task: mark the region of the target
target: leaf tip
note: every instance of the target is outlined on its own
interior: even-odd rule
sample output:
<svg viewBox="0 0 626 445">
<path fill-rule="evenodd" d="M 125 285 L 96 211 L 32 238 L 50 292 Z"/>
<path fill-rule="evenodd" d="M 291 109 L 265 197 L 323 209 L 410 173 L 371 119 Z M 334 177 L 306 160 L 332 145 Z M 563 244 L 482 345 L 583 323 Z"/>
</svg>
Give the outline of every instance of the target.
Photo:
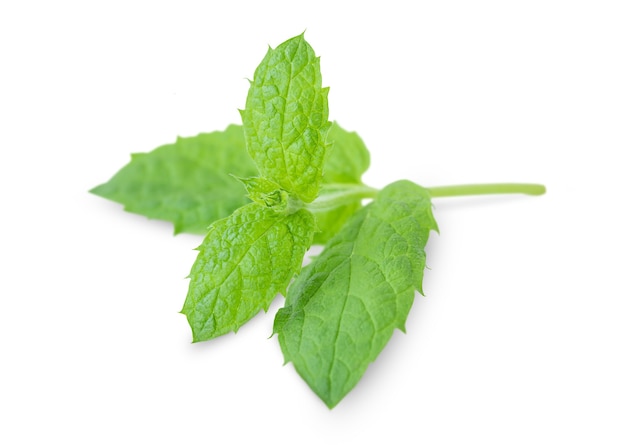
<svg viewBox="0 0 626 445">
<path fill-rule="evenodd" d="M 103 187 L 106 184 L 100 184 L 88 190 L 87 193 L 93 194 L 97 196 L 102 196 L 100 191 Z"/>
</svg>

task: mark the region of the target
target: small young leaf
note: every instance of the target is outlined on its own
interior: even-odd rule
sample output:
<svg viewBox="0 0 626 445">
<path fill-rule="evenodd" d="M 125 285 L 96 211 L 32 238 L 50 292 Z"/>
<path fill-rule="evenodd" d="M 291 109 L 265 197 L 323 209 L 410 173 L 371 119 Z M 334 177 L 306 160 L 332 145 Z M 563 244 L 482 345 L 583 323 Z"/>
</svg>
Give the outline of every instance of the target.
<svg viewBox="0 0 626 445">
<path fill-rule="evenodd" d="M 262 176 L 278 184 L 285 190 L 306 202 L 314 201 L 319 191 L 326 152 L 326 136 L 331 124 L 328 120 L 328 88 L 321 88 L 321 77 L 319 59 L 301 34 L 284 42 L 275 49 L 270 49 L 256 70 L 248 92 L 245 109 L 241 113 L 247 147 Z"/>
<path fill-rule="evenodd" d="M 289 289 L 285 305 L 276 315 L 274 330 L 277 334 L 285 359 L 292 362 L 298 372 L 315 392 L 329 407 L 333 407 L 354 387 L 369 365 L 379 354 L 396 328 L 403 330 L 416 290 L 422 292 L 422 281 L 425 258 L 424 248 L 431 230 L 436 230 L 436 224 L 432 215 L 430 197 L 426 190 L 408 181 L 399 181 L 388 186 L 381 191 L 374 202 L 359 210 L 329 243 L 323 252 L 298 276 Z"/>
<path fill-rule="evenodd" d="M 123 204 L 125 210 L 152 218 L 174 222 L 174 233 L 186 232 L 204 234 L 212 221 L 226 217 L 236 209 L 249 202 L 246 198 L 244 188 L 230 174 L 245 177 L 257 174 L 256 168 L 246 151 L 242 128 L 232 124 L 226 130 L 177 139 L 176 143 L 159 147 L 148 153 L 132 154 L 132 160 L 107 182 L 92 189 L 92 193 Z"/>
<path fill-rule="evenodd" d="M 281 189 L 279 185 L 262 177 L 254 177 L 252 178 L 238 178 L 245 188 L 248 193 L 248 197 L 253 201 L 264 206 L 279 212 L 284 212 L 287 208 L 289 197 L 287 192 Z"/>
<path fill-rule="evenodd" d="M 314 223 L 311 213 L 303 209 L 291 214 L 281 213 L 255 203 L 251 203 L 234 212 L 230 217 L 214 222 L 199 249 L 199 253 L 190 273 L 190 282 L 187 297 L 181 312 L 185 314 L 192 329 L 194 342 L 207 340 L 231 331 L 235 331 L 262 309 L 266 310 L 278 292 L 284 292 L 293 275 L 300 270 L 304 254 L 311 246 Z"/>
</svg>

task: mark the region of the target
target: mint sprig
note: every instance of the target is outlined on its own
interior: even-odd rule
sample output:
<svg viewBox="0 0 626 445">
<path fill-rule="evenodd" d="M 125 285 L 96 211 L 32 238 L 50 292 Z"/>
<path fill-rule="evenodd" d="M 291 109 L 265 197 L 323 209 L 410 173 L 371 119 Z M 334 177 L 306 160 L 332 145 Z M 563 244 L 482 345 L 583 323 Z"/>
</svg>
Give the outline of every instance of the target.
<svg viewBox="0 0 626 445">
<path fill-rule="evenodd" d="M 148 153 L 138 154 L 106 183 L 91 190 L 95 194 L 122 203 L 128 211 L 174 222 L 175 232 L 206 233 L 189 277 L 189 289 L 182 310 L 191 326 L 193 342 L 208 340 L 237 330 L 261 310 L 266 311 L 278 293 L 286 295 L 285 306 L 277 312 L 273 331 L 284 355 L 313 390 L 332 409 L 352 390 L 398 328 L 403 331 L 416 291 L 421 292 L 426 258 L 424 249 L 431 231 L 438 229 L 432 213 L 431 198 L 498 193 L 543 194 L 546 188 L 536 184 L 478 184 L 425 188 L 404 179 L 378 190 L 363 183 L 361 177 L 370 165 L 369 153 L 359 136 L 328 120 L 328 88 L 323 87 L 319 59 L 301 34 L 268 51 L 250 83 L 245 109 L 241 111 L 243 126 L 231 125 L 224 131 L 183 138 Z M 302 269 L 303 257 L 312 244 L 324 244 L 323 252 Z M 372 201 L 363 207 L 364 199 Z"/>
</svg>

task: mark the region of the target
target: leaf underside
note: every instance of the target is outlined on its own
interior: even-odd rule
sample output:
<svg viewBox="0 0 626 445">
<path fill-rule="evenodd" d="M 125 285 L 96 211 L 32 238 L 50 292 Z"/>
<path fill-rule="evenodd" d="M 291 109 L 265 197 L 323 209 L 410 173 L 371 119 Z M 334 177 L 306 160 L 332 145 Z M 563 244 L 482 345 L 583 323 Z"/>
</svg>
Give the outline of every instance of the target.
<svg viewBox="0 0 626 445">
<path fill-rule="evenodd" d="M 430 198 L 425 189 L 408 181 L 399 181 L 384 188 L 374 202 L 359 210 L 327 245 L 323 252 L 298 276 L 288 290 L 285 307 L 278 311 L 274 325 L 286 362 L 291 361 L 298 372 L 313 390 L 329 407 L 333 407 L 354 387 L 369 365 L 379 354 L 396 328 L 403 330 L 416 290 L 422 292 L 422 281 L 425 258 L 424 248 L 431 230 L 437 230 L 432 214 Z"/>
</svg>

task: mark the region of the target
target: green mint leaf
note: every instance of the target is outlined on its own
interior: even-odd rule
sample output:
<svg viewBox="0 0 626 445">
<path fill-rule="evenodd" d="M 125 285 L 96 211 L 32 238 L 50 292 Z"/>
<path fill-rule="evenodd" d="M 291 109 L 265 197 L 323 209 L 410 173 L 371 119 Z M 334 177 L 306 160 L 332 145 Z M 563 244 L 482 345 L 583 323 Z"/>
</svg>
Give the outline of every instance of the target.
<svg viewBox="0 0 626 445">
<path fill-rule="evenodd" d="M 90 190 L 94 194 L 123 204 L 125 210 L 152 218 L 174 222 L 174 233 L 184 232 L 205 234 L 211 222 L 226 217 L 236 209 L 249 202 L 241 186 L 230 174 L 245 177 L 257 174 L 255 166 L 246 151 L 242 128 L 232 124 L 226 130 L 177 139 L 175 143 L 159 147 L 148 153 L 133 154 L 130 162 L 114 175 L 109 181 Z"/>
<path fill-rule="evenodd" d="M 324 168 L 323 182 L 326 184 L 339 183 L 362 184 L 361 176 L 368 170 L 370 163 L 370 157 L 369 152 L 359 135 L 355 132 L 349 132 L 342 128 L 337 122 L 333 122 L 332 126 L 328 134 L 329 151 Z"/>
<path fill-rule="evenodd" d="M 422 281 L 425 258 L 424 248 L 430 231 L 437 228 L 431 210 L 430 196 L 425 189 L 408 181 L 398 181 L 381 190 L 375 201 L 358 211 L 329 243 L 323 252 L 298 276 L 289 289 L 284 307 L 276 315 L 274 329 L 287 362 L 291 361 L 298 372 L 321 399 L 332 408 L 356 385 L 370 363 L 378 356 L 396 328 L 403 330 L 416 290 L 422 292 Z"/>
<path fill-rule="evenodd" d="M 314 213 L 316 218 L 317 228 L 316 236 L 314 242 L 323 244 L 330 239 L 361 206 L 361 201 L 366 198 L 373 198 L 378 194 L 376 190 L 365 185 L 351 184 L 323 184 L 319 197 L 312 203 L 307 205 L 307 209 Z"/>
<path fill-rule="evenodd" d="M 319 192 L 326 153 L 326 137 L 331 124 L 328 120 L 328 88 L 322 88 L 319 59 L 301 34 L 284 42 L 275 49 L 270 49 L 256 70 L 248 92 L 245 109 L 241 113 L 247 147 L 262 176 L 278 184 L 285 190 L 305 202 L 312 202 Z"/>
<path fill-rule="evenodd" d="M 200 247 L 198 255 L 190 274 L 189 290 L 182 311 L 186 316 L 192 329 L 194 342 L 207 340 L 238 329 L 262 309 L 266 310 L 279 291 L 284 294 L 293 275 L 300 270 L 304 254 L 311 245 L 314 226 L 313 216 L 303 209 L 291 214 L 281 213 L 255 203 L 251 203 L 233 212 L 231 216 L 213 223 Z"/>
<path fill-rule="evenodd" d="M 323 212 L 315 213 L 316 228 L 313 243 L 319 245 L 323 245 L 329 241 L 345 224 L 352 215 L 362 207 L 361 202 L 355 202 Z M 324 187 L 322 187 L 320 197 L 325 195 Z"/>
<path fill-rule="evenodd" d="M 323 184 L 320 193 L 321 197 L 335 192 L 339 184 L 362 184 L 362 176 L 370 166 L 370 157 L 369 152 L 362 140 L 355 132 L 349 132 L 342 128 L 338 123 L 334 122 L 328 134 L 329 150 L 324 168 Z M 361 200 L 356 200 L 342 206 L 315 214 L 318 231 L 315 233 L 314 244 L 324 244 L 344 225 L 348 218 L 361 207 Z"/>
</svg>

